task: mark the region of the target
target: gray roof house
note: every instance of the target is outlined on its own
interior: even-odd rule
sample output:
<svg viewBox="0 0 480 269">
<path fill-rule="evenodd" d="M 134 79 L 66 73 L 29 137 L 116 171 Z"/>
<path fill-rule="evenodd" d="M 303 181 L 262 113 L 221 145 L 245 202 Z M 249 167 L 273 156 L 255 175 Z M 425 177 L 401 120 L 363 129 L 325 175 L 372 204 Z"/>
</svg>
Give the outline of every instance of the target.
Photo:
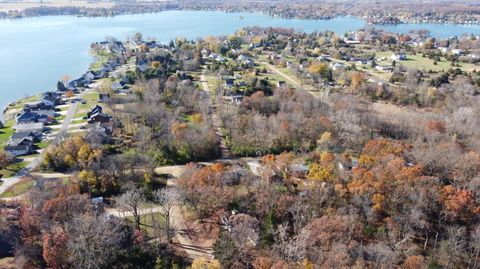
<svg viewBox="0 0 480 269">
<path fill-rule="evenodd" d="M 26 131 L 37 132 L 43 132 L 45 129 L 44 123 L 42 122 L 34 122 L 34 123 L 16 124 L 14 127 L 14 129 L 18 132 Z"/>
</svg>

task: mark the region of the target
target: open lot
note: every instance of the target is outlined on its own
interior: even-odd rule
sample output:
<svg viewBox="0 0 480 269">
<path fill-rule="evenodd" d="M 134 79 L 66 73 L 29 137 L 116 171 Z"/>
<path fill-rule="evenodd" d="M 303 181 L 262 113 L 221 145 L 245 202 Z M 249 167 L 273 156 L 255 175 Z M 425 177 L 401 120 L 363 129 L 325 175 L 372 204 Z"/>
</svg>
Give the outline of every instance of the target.
<svg viewBox="0 0 480 269">
<path fill-rule="evenodd" d="M 415 55 L 407 54 L 407 60 L 403 61 L 398 61 L 397 64 L 400 64 L 408 68 L 416 68 L 422 70 L 442 71 L 443 70 L 445 71 L 451 68 L 458 68 L 450 66 L 451 62 L 448 61 L 442 56 L 441 61 L 437 62 L 437 65 L 433 65 L 434 61 L 426 57 L 424 57 L 420 54 Z M 394 53 L 390 51 L 383 52 L 377 52 L 376 55 L 378 59 L 384 57 L 388 60 L 378 62 L 378 64 L 391 64 L 390 56 Z M 475 69 L 480 69 L 480 67 L 472 64 L 465 63 L 461 63 L 459 68 L 463 71 L 467 71 L 469 72 Z"/>
</svg>

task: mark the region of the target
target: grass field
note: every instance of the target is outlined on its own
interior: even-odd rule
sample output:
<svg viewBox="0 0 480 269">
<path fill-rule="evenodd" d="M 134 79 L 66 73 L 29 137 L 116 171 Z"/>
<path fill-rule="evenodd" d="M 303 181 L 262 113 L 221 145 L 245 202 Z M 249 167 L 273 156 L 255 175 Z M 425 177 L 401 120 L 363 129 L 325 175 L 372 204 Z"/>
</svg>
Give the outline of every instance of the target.
<svg viewBox="0 0 480 269">
<path fill-rule="evenodd" d="M 415 55 L 407 54 L 407 60 L 403 61 L 397 61 L 397 64 L 400 64 L 408 68 L 416 68 L 422 70 L 442 71 L 446 71 L 451 68 L 458 68 L 451 66 L 449 61 L 447 61 L 443 56 L 440 61 L 435 66 L 433 60 L 425 57 L 425 58 L 420 54 Z M 390 51 L 384 52 L 376 52 L 377 58 L 381 58 L 384 57 L 388 60 L 378 62 L 378 64 L 391 64 L 390 56 L 394 53 Z M 475 69 L 480 69 L 480 67 L 472 64 L 465 63 L 461 63 L 459 68 L 463 71 L 469 72 Z"/>
</svg>

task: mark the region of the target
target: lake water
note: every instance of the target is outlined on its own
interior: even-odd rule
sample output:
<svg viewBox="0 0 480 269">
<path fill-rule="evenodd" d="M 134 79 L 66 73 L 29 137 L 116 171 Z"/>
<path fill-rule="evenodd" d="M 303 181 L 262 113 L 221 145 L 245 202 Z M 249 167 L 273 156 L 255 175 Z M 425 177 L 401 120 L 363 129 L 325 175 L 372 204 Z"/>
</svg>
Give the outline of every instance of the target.
<svg viewBox="0 0 480 269">
<path fill-rule="evenodd" d="M 167 42 L 179 36 L 191 39 L 208 35 L 230 34 L 242 27 L 258 25 L 260 26 L 289 27 L 305 32 L 331 30 L 341 34 L 350 30 L 355 30 L 366 25 L 362 19 L 351 17 L 341 17 L 330 20 L 307 20 L 275 18 L 261 14 L 241 13 L 229 13 L 209 11 L 166 11 L 152 14 L 127 15 L 105 18 L 79 18 L 71 16 L 54 16 L 7 20 L 0 20 L 0 107 L 4 107 L 9 102 L 28 95 L 33 95 L 46 90 L 53 89 L 62 75 L 67 74 L 74 78 L 85 72 L 92 60 L 89 54 L 89 47 L 92 42 L 102 40 L 107 36 L 113 36 L 121 40 L 138 32 L 142 32 L 144 37 L 155 37 L 158 41 Z M 428 29 L 434 36 L 443 37 L 465 33 L 480 34 L 480 26 L 413 24 L 409 25 L 387 26 L 378 27 L 397 32 L 407 32 L 413 29 Z"/>
</svg>

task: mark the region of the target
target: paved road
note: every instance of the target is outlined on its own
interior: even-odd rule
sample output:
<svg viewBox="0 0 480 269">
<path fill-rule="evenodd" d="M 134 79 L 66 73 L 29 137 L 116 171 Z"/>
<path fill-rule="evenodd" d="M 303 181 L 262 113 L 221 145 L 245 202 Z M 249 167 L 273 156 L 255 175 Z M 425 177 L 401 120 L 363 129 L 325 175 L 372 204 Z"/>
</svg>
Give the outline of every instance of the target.
<svg viewBox="0 0 480 269">
<path fill-rule="evenodd" d="M 21 170 L 11 178 L 3 178 L 3 183 L 0 187 L 0 196 L 9 188 L 22 180 L 22 178 L 29 174 L 33 170 L 41 164 L 43 157 L 42 151 L 38 156 L 33 159 L 26 167 Z M 74 103 L 70 105 L 70 106 L 67 112 L 64 120 L 58 132 L 52 142 L 58 142 L 66 136 L 68 129 L 71 124 L 77 108 L 78 103 Z M 92 92 L 96 88 L 94 83 L 95 86 L 91 88 L 86 90 L 78 95 L 77 98 L 81 98 L 87 94 L 87 93 Z"/>
</svg>

